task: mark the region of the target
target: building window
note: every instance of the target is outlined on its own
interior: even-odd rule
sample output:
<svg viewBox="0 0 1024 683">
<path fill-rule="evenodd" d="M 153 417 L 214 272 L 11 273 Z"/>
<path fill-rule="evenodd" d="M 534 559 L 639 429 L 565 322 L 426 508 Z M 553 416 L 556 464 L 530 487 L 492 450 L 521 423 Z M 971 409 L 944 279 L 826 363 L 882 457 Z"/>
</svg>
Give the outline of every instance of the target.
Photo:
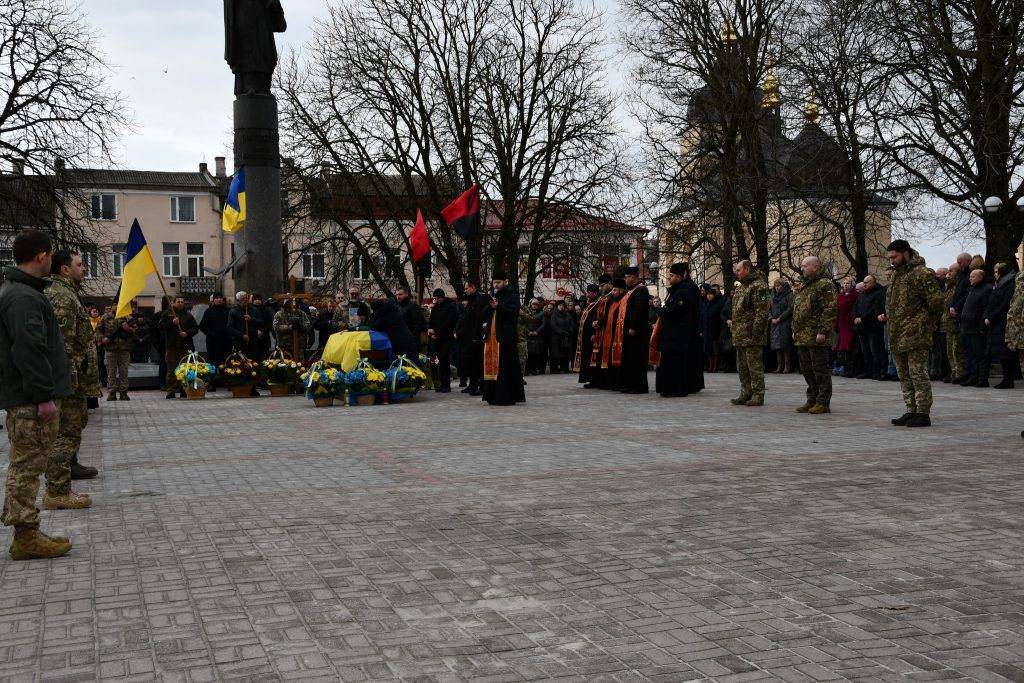
<svg viewBox="0 0 1024 683">
<path fill-rule="evenodd" d="M 80 254 L 84 267 L 86 279 L 96 279 L 98 276 L 98 265 L 99 263 L 97 251 L 94 249 L 83 249 Z"/>
<path fill-rule="evenodd" d="M 553 260 L 550 256 L 544 256 L 540 258 L 540 273 L 542 279 L 551 279 L 554 277 Z"/>
<path fill-rule="evenodd" d="M 356 255 L 353 260 L 353 278 L 357 280 L 366 280 L 370 279 L 369 260 L 362 255 Z"/>
<path fill-rule="evenodd" d="M 112 272 L 114 276 L 118 278 L 122 277 L 124 267 L 126 263 L 126 244 L 122 243 L 112 245 Z"/>
<path fill-rule="evenodd" d="M 323 279 L 325 276 L 325 261 L 324 252 L 321 247 L 302 253 L 302 277 L 308 279 Z"/>
<path fill-rule="evenodd" d="M 163 275 L 166 277 L 176 277 L 180 276 L 180 247 L 179 243 L 166 243 L 162 243 L 163 265 Z"/>
<path fill-rule="evenodd" d="M 202 243 L 187 243 L 187 271 L 189 277 L 200 277 L 204 275 L 205 258 L 205 245 Z"/>
<path fill-rule="evenodd" d="M 195 197 L 191 196 L 172 196 L 170 199 L 170 220 L 173 222 L 185 222 L 190 223 L 195 222 Z"/>
<path fill-rule="evenodd" d="M 553 266 L 553 275 L 555 279 L 569 279 L 573 277 L 570 259 L 567 257 L 562 257 L 555 260 Z"/>
<path fill-rule="evenodd" d="M 621 264 L 622 259 L 618 256 L 604 256 L 602 259 L 602 268 L 605 273 L 612 274 L 618 269 Z"/>
<path fill-rule="evenodd" d="M 0 267 L 11 266 L 15 266 L 12 247 L 0 247 Z"/>
<path fill-rule="evenodd" d="M 95 220 L 114 220 L 116 217 L 116 200 L 114 194 L 93 194 L 91 197 L 91 218 Z"/>
</svg>

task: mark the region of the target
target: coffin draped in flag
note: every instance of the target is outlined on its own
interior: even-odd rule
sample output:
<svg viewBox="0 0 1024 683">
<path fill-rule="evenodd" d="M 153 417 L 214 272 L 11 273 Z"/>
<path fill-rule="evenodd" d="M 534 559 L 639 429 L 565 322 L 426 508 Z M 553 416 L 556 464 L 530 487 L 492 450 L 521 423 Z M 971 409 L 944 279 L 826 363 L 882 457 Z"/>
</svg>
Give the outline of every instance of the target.
<svg viewBox="0 0 1024 683">
<path fill-rule="evenodd" d="M 389 361 L 393 355 L 391 343 L 387 335 L 373 331 L 348 331 L 336 333 L 330 336 L 321 357 L 324 362 L 340 366 L 344 372 L 349 372 L 355 369 L 359 363 L 361 350 L 366 351 L 371 350 L 386 351 Z"/>
</svg>

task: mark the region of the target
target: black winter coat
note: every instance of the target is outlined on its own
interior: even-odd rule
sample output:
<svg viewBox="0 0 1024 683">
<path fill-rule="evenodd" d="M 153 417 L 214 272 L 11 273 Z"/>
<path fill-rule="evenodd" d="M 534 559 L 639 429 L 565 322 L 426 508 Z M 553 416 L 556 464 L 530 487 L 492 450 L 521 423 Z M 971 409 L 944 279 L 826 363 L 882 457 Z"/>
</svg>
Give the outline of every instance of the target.
<svg viewBox="0 0 1024 683">
<path fill-rule="evenodd" d="M 883 324 L 878 321 L 877 317 L 885 312 L 885 288 L 877 283 L 870 290 L 860 292 L 853 306 L 851 315 L 854 320 L 860 318 L 862 322 L 854 327 L 858 332 L 878 328 Z"/>
<path fill-rule="evenodd" d="M 983 282 L 970 287 L 962 308 L 960 315 L 961 332 L 965 334 L 971 334 L 986 333 L 986 328 L 984 324 L 986 305 L 987 307 L 992 291 L 992 284 Z"/>
<path fill-rule="evenodd" d="M 482 328 L 485 316 L 485 309 L 490 312 L 487 295 L 478 292 L 473 295 L 467 295 L 467 301 L 456 328 L 457 338 L 461 348 L 465 349 L 468 345 L 481 342 Z"/>
<path fill-rule="evenodd" d="M 421 334 L 425 333 L 427 329 L 427 324 L 422 310 L 410 297 L 402 301 L 397 303 L 409 330 L 415 339 L 418 340 Z"/>
<path fill-rule="evenodd" d="M 497 307 L 493 308 L 488 304 L 484 312 L 485 322 L 488 326 L 496 319 L 496 336 L 499 343 L 515 344 L 518 334 L 518 316 L 520 305 L 517 291 L 507 286 L 493 297 L 499 302 Z M 485 333 L 484 340 L 489 333 L 489 328 Z"/>
<path fill-rule="evenodd" d="M 434 330 L 436 337 L 436 342 L 444 344 L 450 343 L 458 322 L 459 314 L 457 305 L 450 299 L 445 298 L 432 308 L 430 319 L 430 329 Z"/>
<path fill-rule="evenodd" d="M 406 324 L 403 316 L 395 301 L 390 299 L 374 301 L 371 305 L 372 312 L 367 323 L 370 329 L 387 335 L 391 341 L 392 349 L 395 355 L 404 355 L 415 362 L 418 354 L 418 346 Z"/>
<path fill-rule="evenodd" d="M 230 348 L 232 341 L 232 336 L 228 326 L 230 310 L 225 306 L 211 306 L 204 313 L 199 325 L 200 329 L 206 338 L 208 349 L 212 347 Z"/>
<path fill-rule="evenodd" d="M 990 334 L 1002 337 L 1005 333 L 1007 325 L 1007 313 L 1014 294 L 1016 271 L 1002 277 L 993 287 L 985 309 L 984 318 L 989 321 L 988 329 Z"/>
</svg>

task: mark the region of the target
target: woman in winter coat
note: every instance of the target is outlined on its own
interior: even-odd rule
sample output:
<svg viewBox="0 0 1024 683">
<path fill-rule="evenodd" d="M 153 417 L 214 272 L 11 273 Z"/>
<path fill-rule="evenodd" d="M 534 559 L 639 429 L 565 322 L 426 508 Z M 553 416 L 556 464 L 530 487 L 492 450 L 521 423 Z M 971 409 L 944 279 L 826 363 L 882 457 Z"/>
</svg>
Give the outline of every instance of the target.
<svg viewBox="0 0 1024 683">
<path fill-rule="evenodd" d="M 793 313 L 793 303 L 794 297 L 791 285 L 783 278 L 777 278 L 774 283 L 771 298 L 769 317 L 770 321 L 770 348 L 775 352 L 777 361 L 776 373 L 786 373 L 790 371 L 789 364 L 789 352 L 792 342 L 791 320 Z"/>
<path fill-rule="evenodd" d="M 726 303 L 725 298 L 712 288 L 707 287 L 704 294 L 705 305 L 702 309 L 701 332 L 703 339 L 703 350 L 707 360 L 707 368 L 708 372 L 718 373 L 719 369 L 720 358 L 723 352 L 723 342 L 722 338 L 724 325 L 722 321 L 723 309 Z"/>
<path fill-rule="evenodd" d="M 551 350 L 550 363 L 552 374 L 560 372 L 568 372 L 570 358 L 576 337 L 572 332 L 575 326 L 571 315 L 568 311 L 564 301 L 559 301 L 550 318 L 551 334 L 551 341 L 550 346 Z"/>
<path fill-rule="evenodd" d="M 547 349 L 546 339 L 548 334 L 547 321 L 539 301 L 533 301 L 531 305 L 531 319 L 528 326 L 527 339 L 527 375 L 544 374 L 546 361 Z"/>
<path fill-rule="evenodd" d="M 985 324 L 988 329 L 988 357 L 992 360 L 1000 360 L 1003 378 L 999 384 L 993 385 L 999 389 L 1014 388 L 1014 376 L 1017 372 L 1017 354 L 1009 351 L 1006 345 L 1007 315 L 1015 292 L 1015 273 L 1004 263 L 997 263 L 994 269 L 995 282 L 985 309 Z"/>
<path fill-rule="evenodd" d="M 836 329 L 838 337 L 837 348 L 839 363 L 844 369 L 843 377 L 852 377 L 857 375 L 854 359 L 857 342 L 853 320 L 853 309 L 859 295 L 856 289 L 852 278 L 847 277 L 842 280 L 841 289 L 837 297 L 837 314 Z"/>
</svg>

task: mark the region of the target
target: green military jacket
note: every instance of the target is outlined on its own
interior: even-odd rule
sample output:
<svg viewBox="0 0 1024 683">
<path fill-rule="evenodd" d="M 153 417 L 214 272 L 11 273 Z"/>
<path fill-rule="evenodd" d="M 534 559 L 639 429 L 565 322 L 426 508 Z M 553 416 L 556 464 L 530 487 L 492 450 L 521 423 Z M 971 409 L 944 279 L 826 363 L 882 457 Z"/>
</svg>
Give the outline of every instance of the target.
<svg viewBox="0 0 1024 683">
<path fill-rule="evenodd" d="M 291 353 L 293 342 L 293 332 L 297 333 L 300 354 L 314 345 L 315 337 L 311 318 L 306 312 L 300 309 L 293 311 L 282 309 L 275 313 L 273 320 L 274 333 L 279 347 Z M 291 320 L 293 316 L 298 316 L 302 330 L 294 330 Z M 302 360 L 301 357 L 295 360 Z"/>
<path fill-rule="evenodd" d="M 1024 349 L 1024 270 L 1021 270 L 1016 277 L 1014 294 L 1009 307 L 1007 317 L 1007 327 L 1005 335 L 1005 341 L 1018 351 Z"/>
<path fill-rule="evenodd" d="M 165 352 L 171 356 L 180 358 L 185 352 L 194 348 L 192 339 L 200 330 L 194 317 L 190 312 L 184 311 L 176 313 L 173 308 L 169 308 L 162 313 L 157 326 L 164 335 Z M 176 318 L 180 320 L 180 326 L 174 322 Z M 181 338 L 180 332 L 185 332 L 186 336 Z"/>
<path fill-rule="evenodd" d="M 836 290 L 830 279 L 822 271 L 805 280 L 795 294 L 792 322 L 792 332 L 795 345 L 807 347 L 830 347 L 837 316 L 837 299 Z M 825 340 L 821 342 L 817 341 L 817 334 L 825 334 Z"/>
<path fill-rule="evenodd" d="M 949 283 L 946 288 L 942 293 L 944 301 L 940 324 L 940 330 L 948 334 L 952 333 L 959 334 L 959 324 L 957 319 L 951 314 L 949 309 L 954 306 L 952 305 L 956 295 L 956 288 L 955 283 Z"/>
<path fill-rule="evenodd" d="M 767 283 L 760 273 L 754 271 L 743 280 L 735 291 L 732 304 L 732 322 L 731 329 L 734 346 L 760 346 L 766 343 L 770 305 L 770 298 Z"/>
<path fill-rule="evenodd" d="M 941 318 L 944 299 L 938 287 L 934 274 L 926 268 L 924 259 L 913 250 L 909 262 L 896 268 L 886 292 L 886 316 L 889 328 L 890 348 L 893 353 L 906 353 L 930 348 L 934 331 Z"/>
<path fill-rule="evenodd" d="M 130 315 L 120 318 L 116 318 L 114 313 L 109 313 L 102 317 L 96 331 L 96 340 L 104 350 L 121 351 L 132 351 L 136 338 L 144 327 L 146 323 L 144 317 L 137 315 Z M 129 328 L 128 332 L 122 328 L 122 324 L 127 324 Z M 111 340 L 105 345 L 101 344 L 104 338 Z"/>
<path fill-rule="evenodd" d="M 80 285 L 69 278 L 59 275 L 53 275 L 49 278 L 50 284 L 44 293 L 50 302 L 64 341 L 70 367 L 70 382 L 72 390 L 79 396 L 95 397 L 101 395 L 97 356 L 91 322 L 87 313 L 79 298 Z"/>
</svg>

